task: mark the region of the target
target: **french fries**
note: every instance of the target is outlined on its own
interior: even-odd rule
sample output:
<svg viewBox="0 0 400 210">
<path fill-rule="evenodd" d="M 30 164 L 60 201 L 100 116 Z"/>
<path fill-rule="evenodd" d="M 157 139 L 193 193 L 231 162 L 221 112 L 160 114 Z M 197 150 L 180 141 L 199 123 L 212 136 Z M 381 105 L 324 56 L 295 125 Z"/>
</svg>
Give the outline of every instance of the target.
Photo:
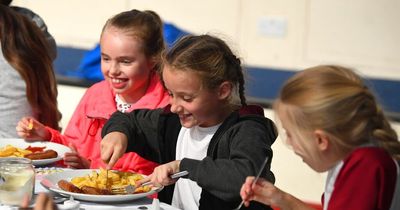
<svg viewBox="0 0 400 210">
<path fill-rule="evenodd" d="M 15 147 L 11 145 L 7 145 L 4 147 L 0 148 L 0 157 L 23 157 L 28 154 L 30 154 L 33 152 L 31 151 Z"/>
<path fill-rule="evenodd" d="M 71 183 L 75 185 L 76 187 L 81 188 L 84 186 L 87 186 L 102 189 L 107 189 L 106 183 L 107 181 L 107 174 L 105 169 L 100 169 L 100 172 L 94 171 L 86 176 L 80 177 L 75 177 L 71 179 Z M 135 182 L 139 180 L 145 178 L 141 174 L 137 174 L 128 172 L 122 172 L 109 170 L 108 175 L 108 188 L 119 188 L 124 187 L 130 184 L 135 186 Z M 151 186 L 143 186 L 135 189 L 135 193 L 147 192 L 151 190 Z"/>
</svg>

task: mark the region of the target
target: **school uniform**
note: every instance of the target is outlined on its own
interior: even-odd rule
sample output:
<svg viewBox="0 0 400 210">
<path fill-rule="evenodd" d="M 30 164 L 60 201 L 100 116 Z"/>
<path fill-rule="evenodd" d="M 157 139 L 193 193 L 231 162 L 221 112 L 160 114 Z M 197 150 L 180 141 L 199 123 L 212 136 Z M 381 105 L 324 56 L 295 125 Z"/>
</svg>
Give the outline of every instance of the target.
<svg viewBox="0 0 400 210">
<path fill-rule="evenodd" d="M 395 196 L 396 185 L 399 185 L 399 177 L 398 166 L 396 162 L 386 151 L 381 148 L 375 147 L 360 147 L 355 149 L 343 160 L 336 164 L 336 166 L 329 171 L 325 192 L 322 199 L 325 210 L 359 209 L 366 210 L 388 210 L 398 204 L 400 197 L 399 191 Z"/>
</svg>

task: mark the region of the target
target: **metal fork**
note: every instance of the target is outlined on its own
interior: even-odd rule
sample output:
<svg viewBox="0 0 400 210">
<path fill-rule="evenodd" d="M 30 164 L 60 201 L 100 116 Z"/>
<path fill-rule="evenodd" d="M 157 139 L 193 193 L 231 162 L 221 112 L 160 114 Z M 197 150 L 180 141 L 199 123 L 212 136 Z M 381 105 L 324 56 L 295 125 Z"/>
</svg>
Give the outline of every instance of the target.
<svg viewBox="0 0 400 210">
<path fill-rule="evenodd" d="M 252 182 L 251 187 L 253 188 L 260 177 L 261 174 L 267 163 L 269 159 L 268 155 L 262 164 L 261 167 L 258 172 L 256 177 L 255 178 Z M 242 200 L 240 204 L 234 209 L 232 210 L 238 210 L 243 206 L 244 202 L 244 200 Z"/>
<path fill-rule="evenodd" d="M 106 189 L 109 189 L 108 180 L 108 173 L 109 169 L 106 169 L 106 182 L 105 186 L 106 184 Z"/>
<path fill-rule="evenodd" d="M 121 187 L 113 188 L 111 188 L 111 192 L 115 194 L 132 194 L 135 192 L 136 188 L 136 187 L 130 184 L 129 185 Z M 181 177 L 184 176 L 188 175 L 188 171 L 183 171 L 175 173 L 170 176 L 171 179 L 176 179 Z M 141 184 L 141 186 L 146 186 L 152 184 L 150 181 L 144 182 L 146 183 Z"/>
<path fill-rule="evenodd" d="M 5 182 L 5 178 L 0 175 L 0 185 L 4 184 Z"/>
</svg>

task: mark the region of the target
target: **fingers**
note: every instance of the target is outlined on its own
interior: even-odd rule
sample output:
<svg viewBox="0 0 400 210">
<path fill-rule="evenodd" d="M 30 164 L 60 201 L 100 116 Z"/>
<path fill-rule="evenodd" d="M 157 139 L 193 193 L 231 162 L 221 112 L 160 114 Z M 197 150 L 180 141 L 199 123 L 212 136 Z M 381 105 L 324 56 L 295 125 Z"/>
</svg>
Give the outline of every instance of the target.
<svg viewBox="0 0 400 210">
<path fill-rule="evenodd" d="M 82 168 L 81 165 L 82 165 L 81 162 L 80 157 L 77 153 L 73 152 L 72 153 L 68 152 L 64 154 L 64 159 L 63 157 L 64 162 L 68 167 L 73 168 Z"/>
<path fill-rule="evenodd" d="M 244 205 L 247 207 L 252 199 L 253 192 L 252 185 L 253 181 L 255 177 L 254 177 L 250 176 L 252 177 L 247 177 L 244 183 L 241 188 L 240 193 L 240 195 L 243 201 L 244 201 Z"/>
<path fill-rule="evenodd" d="M 66 152 L 63 159 L 65 164 L 70 168 L 84 169 L 90 167 L 90 161 L 80 155 L 79 154 L 76 148 L 76 147 L 71 144 L 69 145 L 72 151 L 70 152 Z"/>
<path fill-rule="evenodd" d="M 28 195 L 25 195 L 23 198 L 21 205 L 22 208 L 27 208 L 29 205 L 29 199 Z"/>
<path fill-rule="evenodd" d="M 44 193 L 39 193 L 38 197 L 36 198 L 35 207 L 34 205 L 34 210 L 56 210 L 57 208 L 53 201 L 53 200 L 48 194 Z"/>
<path fill-rule="evenodd" d="M 18 123 L 16 127 L 17 134 L 21 137 L 23 138 L 27 138 L 31 136 L 31 132 L 33 128 L 33 118 L 29 117 L 23 117 Z"/>
<path fill-rule="evenodd" d="M 32 117 L 23 117 L 18 123 L 16 127 L 16 129 L 17 135 L 29 141 L 36 140 L 49 140 L 50 138 L 50 134 L 47 130 L 45 126 L 36 120 Z"/>
<path fill-rule="evenodd" d="M 126 135 L 120 132 L 111 132 L 105 136 L 101 142 L 101 159 L 106 163 L 107 163 L 106 169 L 112 169 L 112 168 L 116 163 L 120 157 L 122 157 L 125 152 L 127 148 L 127 140 L 128 142 Z"/>
<path fill-rule="evenodd" d="M 150 179 L 153 184 L 167 186 L 172 184 L 176 182 L 178 180 L 176 179 L 171 179 L 170 176 L 174 173 L 179 172 L 179 168 L 180 160 L 176 160 L 159 166 L 155 168 L 151 176 L 150 175 Z"/>
<path fill-rule="evenodd" d="M 72 152 L 76 152 L 77 154 L 77 149 L 75 145 L 73 143 L 69 143 L 68 146 L 70 148 Z"/>
</svg>

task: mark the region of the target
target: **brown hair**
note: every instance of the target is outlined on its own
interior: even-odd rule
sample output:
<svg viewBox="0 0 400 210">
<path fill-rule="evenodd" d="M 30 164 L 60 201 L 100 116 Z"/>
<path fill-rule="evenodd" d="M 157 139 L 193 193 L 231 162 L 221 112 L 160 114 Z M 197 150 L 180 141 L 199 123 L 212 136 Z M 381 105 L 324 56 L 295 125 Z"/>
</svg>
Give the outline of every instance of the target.
<svg viewBox="0 0 400 210">
<path fill-rule="evenodd" d="M 143 50 L 147 57 L 153 57 L 158 65 L 155 66 L 155 70 L 159 70 L 161 59 L 161 55 L 165 48 L 165 44 L 163 36 L 163 24 L 161 19 L 158 14 L 153 11 L 149 10 L 141 11 L 133 9 L 135 10 L 126 11 L 118 14 L 107 20 L 107 21 L 103 28 L 102 35 L 107 28 L 113 27 L 122 30 L 131 36 L 137 38 L 143 42 L 144 49 Z"/>
<path fill-rule="evenodd" d="M 204 86 L 212 90 L 220 85 L 222 82 L 227 81 L 231 82 L 233 89 L 230 98 L 230 103 L 234 109 L 246 104 L 246 99 L 244 93 L 244 75 L 240 59 L 235 56 L 227 44 L 221 39 L 208 35 L 201 35 L 197 36 L 193 35 L 187 35 L 178 40 L 165 56 L 163 64 L 171 66 L 172 68 L 184 71 L 195 71 L 201 76 Z"/>
<path fill-rule="evenodd" d="M 300 130 L 307 131 L 315 129 L 321 129 L 336 137 L 338 145 L 342 148 L 351 150 L 353 148 L 368 143 L 377 143 L 391 154 L 394 158 L 400 158 L 400 143 L 397 138 L 397 134 L 391 127 L 381 108 L 377 103 L 375 98 L 371 91 L 366 87 L 362 79 L 354 72 L 347 68 L 339 66 L 318 66 L 307 69 L 298 73 L 287 81 L 281 90 L 280 95 L 274 106 L 276 111 L 284 111 L 292 113 L 286 113 L 290 118 L 292 124 Z M 287 106 L 284 110 L 280 110 L 282 104 Z"/>
<path fill-rule="evenodd" d="M 26 94 L 29 102 L 35 112 L 38 113 L 38 120 L 44 124 L 60 131 L 59 122 L 61 118 L 61 114 L 57 106 L 57 85 L 53 69 L 52 62 L 50 55 L 48 43 L 42 31 L 30 20 L 24 16 L 14 11 L 8 7 L 0 5 L 0 38 L 2 51 L 5 58 L 14 69 L 19 73 L 26 83 Z"/>
</svg>

